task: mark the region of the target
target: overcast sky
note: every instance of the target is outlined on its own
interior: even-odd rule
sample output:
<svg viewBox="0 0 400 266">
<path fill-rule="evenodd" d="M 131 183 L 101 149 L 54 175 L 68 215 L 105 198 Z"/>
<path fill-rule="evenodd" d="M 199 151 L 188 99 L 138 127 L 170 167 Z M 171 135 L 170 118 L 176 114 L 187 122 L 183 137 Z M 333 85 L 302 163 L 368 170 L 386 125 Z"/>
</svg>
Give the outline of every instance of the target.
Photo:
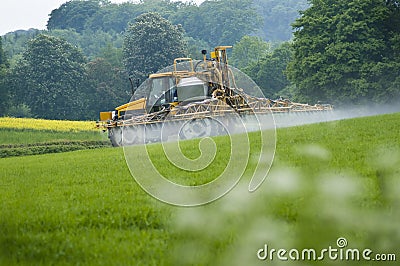
<svg viewBox="0 0 400 266">
<path fill-rule="evenodd" d="M 50 14 L 52 10 L 59 7 L 69 0 L 0 0 L 0 36 L 13 31 L 22 29 L 26 30 L 30 28 L 42 29 L 46 29 L 46 25 Z M 136 2 L 138 1 L 118 0 L 110 0 L 114 3 L 131 2 Z M 200 3 L 205 0 L 196 0 L 195 3 Z"/>
</svg>

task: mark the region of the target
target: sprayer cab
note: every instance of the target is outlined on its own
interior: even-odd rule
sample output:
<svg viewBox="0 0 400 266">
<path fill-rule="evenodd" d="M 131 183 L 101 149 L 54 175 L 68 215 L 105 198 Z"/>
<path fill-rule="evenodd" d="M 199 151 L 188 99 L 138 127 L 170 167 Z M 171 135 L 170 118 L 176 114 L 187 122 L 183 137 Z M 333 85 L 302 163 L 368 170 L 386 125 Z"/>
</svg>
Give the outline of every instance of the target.
<svg viewBox="0 0 400 266">
<path fill-rule="evenodd" d="M 146 112 L 149 113 L 157 112 L 166 108 L 171 109 L 180 104 L 187 104 L 191 102 L 202 101 L 221 93 L 213 93 L 217 90 L 224 91 L 226 86 L 228 88 L 230 84 L 229 79 L 227 54 L 225 50 L 231 48 L 231 46 L 220 46 L 210 53 L 210 58 L 207 60 L 207 51 L 203 49 L 203 61 L 196 62 L 196 65 L 191 58 L 178 58 L 174 60 L 173 70 L 169 72 L 163 72 L 150 75 L 147 86 L 149 92 L 146 98 Z M 219 83 L 213 82 L 216 76 Z"/>
</svg>

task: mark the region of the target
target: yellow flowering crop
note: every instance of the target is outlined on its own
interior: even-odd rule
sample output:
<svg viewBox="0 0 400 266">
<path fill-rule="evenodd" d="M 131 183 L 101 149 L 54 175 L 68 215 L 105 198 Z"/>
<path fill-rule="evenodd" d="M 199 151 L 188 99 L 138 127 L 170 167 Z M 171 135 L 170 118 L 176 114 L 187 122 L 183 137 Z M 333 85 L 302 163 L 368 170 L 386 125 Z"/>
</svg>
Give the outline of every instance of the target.
<svg viewBox="0 0 400 266">
<path fill-rule="evenodd" d="M 6 128 L 29 129 L 44 130 L 67 131 L 96 131 L 95 122 L 89 121 L 77 121 L 55 120 L 36 119 L 28 118 L 18 118 L 0 117 L 0 128 Z"/>
</svg>

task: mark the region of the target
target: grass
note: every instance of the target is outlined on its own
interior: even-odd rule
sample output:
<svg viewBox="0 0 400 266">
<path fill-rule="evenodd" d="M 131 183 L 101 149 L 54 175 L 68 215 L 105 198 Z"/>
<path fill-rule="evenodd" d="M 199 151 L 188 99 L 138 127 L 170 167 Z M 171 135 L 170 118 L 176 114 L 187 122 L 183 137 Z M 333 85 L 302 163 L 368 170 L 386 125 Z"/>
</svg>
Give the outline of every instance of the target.
<svg viewBox="0 0 400 266">
<path fill-rule="evenodd" d="M 105 140 L 108 138 L 103 134 L 99 131 L 63 131 L 28 129 L 4 128 L 0 128 L 0 144 L 31 144 L 45 142 L 54 141 L 77 140 L 84 141 Z"/>
<path fill-rule="evenodd" d="M 48 120 L 19 118 L 3 118 L 0 118 L 0 158 L 16 156 L 33 155 L 48 153 L 54 153 L 92 148 L 110 146 L 107 134 L 95 129 L 95 123 L 93 122 Z"/>
<path fill-rule="evenodd" d="M 227 145 L 229 142 L 226 137 L 216 137 L 214 139 L 218 152 L 212 163 L 204 169 L 199 171 L 188 171 L 171 164 L 163 151 L 162 153 L 159 145 L 152 145 L 148 147 L 148 152 L 153 164 L 165 178 L 179 184 L 183 185 L 196 186 L 208 183 L 214 180 L 224 171 L 225 167 L 229 160 L 229 156 L 226 155 L 230 153 L 230 145 Z M 186 157 L 192 159 L 192 160 L 199 157 L 201 153 L 199 149 L 199 140 L 192 140 L 190 141 L 185 141 L 181 142 L 180 147 Z"/>
<path fill-rule="evenodd" d="M 400 142 L 399 138 L 400 114 L 393 114 L 281 129 L 277 131 L 277 149 L 274 164 L 266 181 L 260 189 L 254 193 L 247 193 L 248 178 L 244 177 L 242 182 L 230 194 L 213 204 L 196 209 L 180 209 L 174 217 L 174 225 L 177 229 L 178 240 L 174 243 L 175 255 L 172 261 L 176 264 L 193 265 L 279 265 L 341 265 L 345 262 L 339 260 L 333 261 L 326 257 L 324 261 L 282 261 L 277 260 L 259 261 L 255 253 L 266 244 L 271 248 L 299 249 L 310 248 L 321 250 L 330 246 L 337 249 L 336 240 L 340 237 L 345 237 L 349 243 L 349 248 L 370 248 L 375 253 L 396 254 L 399 260 L 398 248 L 400 241 L 400 232 L 397 222 L 400 218 L 400 211 L 398 207 L 400 203 Z M 346 265 L 380 265 L 378 261 L 346 261 Z M 395 265 L 395 262 L 385 262 L 389 265 Z"/>
<path fill-rule="evenodd" d="M 400 114 L 387 115 L 282 129 L 277 130 L 277 146 L 276 157 L 270 174 L 261 188 L 254 193 L 248 193 L 247 186 L 254 163 L 250 164 L 241 182 L 231 193 L 214 203 L 195 208 L 177 208 L 162 203 L 147 195 L 133 180 L 125 163 L 122 148 L 110 148 L 0 159 L 0 265 L 6 265 L 259 265 L 283 265 L 278 261 L 258 261 L 256 255 L 257 250 L 267 244 L 272 248 L 311 248 L 320 249 L 335 245 L 337 237 L 346 237 L 350 248 L 370 248 L 376 253 L 396 253 L 400 244 L 400 231 L 397 225 L 400 215 L 398 207 L 400 202 L 399 180 L 400 146 L 399 134 Z M 161 172 L 176 181 L 197 184 L 209 182 L 209 176 L 199 180 L 195 173 L 186 181 L 187 172 L 178 170 L 168 163 L 159 145 L 150 145 L 149 150 L 151 157 Z M 212 173 L 218 173 L 222 168 L 217 164 L 226 161 L 226 139 L 217 137 L 216 142 L 221 152 L 216 158 L 217 165 L 207 169 Z M 187 157 L 194 158 L 199 155 L 198 141 L 187 141 L 181 146 Z M 343 261 L 324 260 L 311 263 L 317 265 L 342 265 Z M 346 265 L 374 265 L 379 263 L 371 261 L 355 262 L 347 260 Z M 297 265 L 309 265 L 307 261 L 289 262 L 282 264 Z M 258 136 L 255 132 L 250 136 L 253 140 Z M 396 265 L 387 261 L 386 265 Z"/>
<path fill-rule="evenodd" d="M 123 161 L 122 149 L 111 149 L 111 148 L 51 155 L 31 156 L 1 159 L 0 163 L 3 170 L 1 174 L 0 183 L 2 203 L 1 214 L 3 218 L 1 222 L 0 261 L 4 264 L 18 264 L 35 265 L 56 263 L 79 264 L 77 263 L 111 265 L 115 262 L 119 264 L 146 263 L 160 261 L 164 253 L 163 249 L 168 238 L 165 221 L 169 219 L 169 212 L 162 209 L 162 204 L 150 198 L 133 182 Z"/>
</svg>

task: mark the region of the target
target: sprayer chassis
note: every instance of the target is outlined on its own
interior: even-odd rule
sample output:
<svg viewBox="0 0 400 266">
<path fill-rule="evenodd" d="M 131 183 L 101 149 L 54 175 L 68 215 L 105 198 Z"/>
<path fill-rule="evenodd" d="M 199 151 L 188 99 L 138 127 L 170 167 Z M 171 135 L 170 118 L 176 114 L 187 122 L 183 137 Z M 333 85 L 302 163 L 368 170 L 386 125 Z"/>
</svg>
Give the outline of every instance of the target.
<svg viewBox="0 0 400 266">
<path fill-rule="evenodd" d="M 129 117 L 129 115 L 120 120 L 104 122 L 101 126 L 104 130 L 108 130 L 108 135 L 113 146 L 123 146 L 152 143 L 174 139 L 187 139 L 228 134 L 223 126 L 228 126 L 232 132 L 239 132 L 234 128 L 244 121 L 247 123 L 248 128 L 252 122 L 254 127 L 257 131 L 257 126 L 252 118 L 258 115 L 285 114 L 295 114 L 326 111 L 332 110 L 332 105 L 313 105 L 294 103 L 287 100 L 272 100 L 264 98 L 258 98 L 245 95 L 236 95 L 230 98 L 231 105 L 228 105 L 219 99 L 209 99 L 199 102 L 195 102 L 184 105 L 177 106 L 172 109 L 167 108 L 153 113 Z M 190 122 L 191 126 L 185 129 L 185 125 Z M 180 133 L 175 129 L 181 129 Z M 218 121 L 224 121 L 220 124 Z"/>
</svg>

